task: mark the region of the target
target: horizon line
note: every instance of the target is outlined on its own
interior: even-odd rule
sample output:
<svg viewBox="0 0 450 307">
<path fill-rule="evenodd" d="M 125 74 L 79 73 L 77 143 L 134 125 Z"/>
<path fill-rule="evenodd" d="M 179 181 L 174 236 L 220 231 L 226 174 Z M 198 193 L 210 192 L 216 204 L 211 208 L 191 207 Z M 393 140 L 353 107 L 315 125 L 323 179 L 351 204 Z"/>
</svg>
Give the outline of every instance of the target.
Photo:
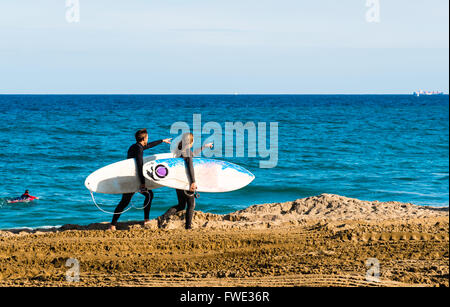
<svg viewBox="0 0 450 307">
<path fill-rule="evenodd" d="M 0 96 L 13 95 L 36 95 L 34 96 L 43 95 L 74 95 L 72 96 L 81 95 L 93 95 L 132 95 L 149 96 L 151 95 L 166 96 L 185 95 L 183 96 L 194 95 L 218 95 L 224 96 L 255 95 L 271 95 L 275 96 L 288 95 L 306 95 L 346 95 L 414 95 L 414 91 L 410 93 L 0 93 Z M 443 92 L 440 95 L 449 95 L 449 93 Z M 440 94 L 430 95 L 431 96 L 438 96 Z M 426 94 L 421 96 L 427 96 Z"/>
</svg>

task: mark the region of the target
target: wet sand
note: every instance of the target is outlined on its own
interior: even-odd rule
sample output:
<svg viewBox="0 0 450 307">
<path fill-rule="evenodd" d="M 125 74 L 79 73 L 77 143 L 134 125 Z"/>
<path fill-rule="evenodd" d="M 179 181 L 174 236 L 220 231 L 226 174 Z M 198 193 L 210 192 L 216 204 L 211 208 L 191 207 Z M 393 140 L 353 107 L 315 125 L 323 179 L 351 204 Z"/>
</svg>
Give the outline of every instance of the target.
<svg viewBox="0 0 450 307">
<path fill-rule="evenodd" d="M 105 231 L 108 223 L 101 223 L 84 226 L 76 225 L 65 225 L 61 228 L 27 231 L 0 231 L 0 286 L 266 286 L 449 286 L 449 208 L 424 207 L 395 202 L 367 202 L 335 195 L 325 194 L 291 202 L 257 205 L 225 215 L 196 212 L 193 223 L 194 230 L 184 231 L 184 212 L 180 212 L 166 220 L 156 219 L 146 228 L 139 222 L 119 223 L 117 231 Z M 70 258 L 78 259 L 80 282 L 67 282 L 66 277 L 67 268 L 66 261 Z M 379 279 L 367 278 L 367 271 L 375 269 L 365 266 L 369 258 L 379 264 Z"/>
</svg>

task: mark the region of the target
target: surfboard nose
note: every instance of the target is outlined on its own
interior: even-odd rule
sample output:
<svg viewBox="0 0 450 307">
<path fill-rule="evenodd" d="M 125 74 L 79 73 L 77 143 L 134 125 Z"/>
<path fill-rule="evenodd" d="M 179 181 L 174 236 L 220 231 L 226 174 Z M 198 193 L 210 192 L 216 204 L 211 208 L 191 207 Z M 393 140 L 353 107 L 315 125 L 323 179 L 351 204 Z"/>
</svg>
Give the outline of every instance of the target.
<svg viewBox="0 0 450 307">
<path fill-rule="evenodd" d="M 244 187 L 250 184 L 255 178 L 255 177 L 252 173 L 247 170 L 246 171 L 245 173 L 240 173 L 241 176 L 240 177 L 242 181 L 241 183 L 242 187 Z"/>
</svg>

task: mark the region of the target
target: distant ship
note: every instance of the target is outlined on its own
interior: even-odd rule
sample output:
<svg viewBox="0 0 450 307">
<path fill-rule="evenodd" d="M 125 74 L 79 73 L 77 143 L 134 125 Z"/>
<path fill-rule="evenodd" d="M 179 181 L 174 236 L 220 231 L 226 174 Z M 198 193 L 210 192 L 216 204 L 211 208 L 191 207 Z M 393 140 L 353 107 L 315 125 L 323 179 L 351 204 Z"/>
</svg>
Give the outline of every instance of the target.
<svg viewBox="0 0 450 307">
<path fill-rule="evenodd" d="M 419 90 L 421 91 L 417 91 L 413 92 L 413 95 L 418 97 L 422 95 L 428 96 L 435 95 L 441 95 L 445 94 L 443 92 L 435 91 L 427 91 Z"/>
</svg>

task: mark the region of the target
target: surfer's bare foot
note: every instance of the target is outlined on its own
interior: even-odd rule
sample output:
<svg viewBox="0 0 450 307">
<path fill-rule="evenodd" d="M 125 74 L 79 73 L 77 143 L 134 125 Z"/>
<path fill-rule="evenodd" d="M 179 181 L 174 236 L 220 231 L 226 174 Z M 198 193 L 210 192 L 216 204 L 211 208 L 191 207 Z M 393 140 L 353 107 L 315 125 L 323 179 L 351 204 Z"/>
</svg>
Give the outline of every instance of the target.
<svg viewBox="0 0 450 307">
<path fill-rule="evenodd" d="M 108 230 L 113 231 L 115 231 L 116 230 L 116 226 L 114 225 L 110 225 L 108 229 Z"/>
<path fill-rule="evenodd" d="M 144 227 L 150 226 L 151 222 L 150 220 L 144 220 L 144 225 L 143 223 Z"/>
</svg>

